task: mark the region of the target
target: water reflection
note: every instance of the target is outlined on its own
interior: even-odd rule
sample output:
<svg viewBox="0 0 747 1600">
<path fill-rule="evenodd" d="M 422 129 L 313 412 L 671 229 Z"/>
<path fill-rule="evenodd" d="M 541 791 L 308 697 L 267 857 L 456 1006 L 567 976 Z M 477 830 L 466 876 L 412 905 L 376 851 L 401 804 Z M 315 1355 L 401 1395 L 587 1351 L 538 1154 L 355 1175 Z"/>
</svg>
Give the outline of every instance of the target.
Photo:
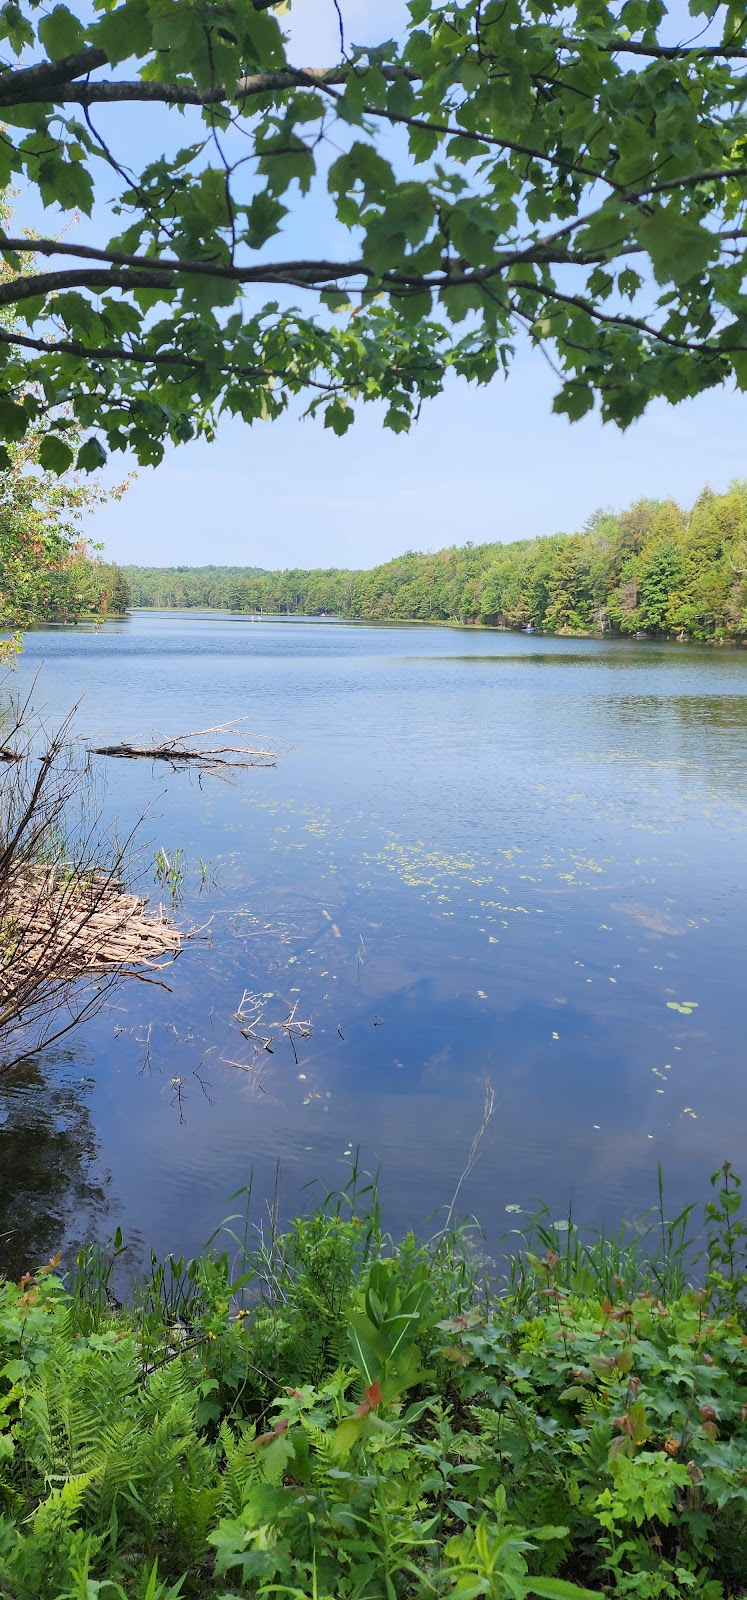
<svg viewBox="0 0 747 1600">
<path fill-rule="evenodd" d="M 92 1078 L 81 1075 L 81 1052 L 69 1048 L 0 1076 L 0 1271 L 16 1279 L 45 1260 L 64 1243 L 71 1245 L 70 1219 L 75 1219 L 74 1233 L 81 1239 L 99 1233 L 108 1205 L 107 1187 L 98 1167 L 99 1147 L 91 1112 Z"/>
<path fill-rule="evenodd" d="M 184 918 L 210 927 L 179 961 L 165 989 L 123 993 L 72 1047 L 94 1084 L 81 1098 L 88 1120 L 80 1149 L 102 1152 L 125 1228 L 159 1249 L 198 1249 L 252 1170 L 257 1196 L 270 1191 L 281 1158 L 285 1209 L 304 1199 L 311 1179 L 330 1185 L 344 1177 L 345 1152 L 359 1143 L 370 1166 L 380 1163 L 390 1225 L 419 1225 L 449 1199 L 481 1115 L 486 1073 L 497 1092 L 495 1129 L 463 1200 L 494 1232 L 503 1230 L 508 1204 L 565 1206 L 573 1188 L 578 1214 L 597 1219 L 638 1211 L 655 1196 L 657 1160 L 665 1165 L 673 1203 L 691 1199 L 726 1154 L 737 1161 L 747 1114 L 742 1042 L 747 738 L 747 653 L 546 640 L 522 647 L 513 636 L 424 628 L 248 624 L 241 618 L 144 615 L 95 634 L 34 634 L 20 670 L 29 676 L 44 654 L 44 699 L 63 711 L 87 688 L 79 726 L 114 738 L 212 725 L 245 714 L 251 734 L 271 733 L 292 747 L 276 771 L 245 773 L 235 784 L 194 784 L 133 762 L 111 779 L 105 802 L 127 823 L 150 805 L 142 856 L 182 847 L 188 868 Z M 58 1148 L 47 1132 L 53 1206 L 38 1175 L 40 1214 L 85 1227 L 86 1188 L 62 1185 Z M 259 1044 L 236 1016 L 247 991 L 263 1015 Z M 17 1092 L 32 1122 L 45 1101 L 33 1076 Z M 294 1005 L 312 1029 L 294 1043 L 281 1026 Z M 20 1158 L 3 1192 L 7 1208 L 24 1173 Z M 209 892 L 199 893 L 199 857 L 211 864 Z M 83 1164 L 103 1194 L 92 1153 Z"/>
</svg>

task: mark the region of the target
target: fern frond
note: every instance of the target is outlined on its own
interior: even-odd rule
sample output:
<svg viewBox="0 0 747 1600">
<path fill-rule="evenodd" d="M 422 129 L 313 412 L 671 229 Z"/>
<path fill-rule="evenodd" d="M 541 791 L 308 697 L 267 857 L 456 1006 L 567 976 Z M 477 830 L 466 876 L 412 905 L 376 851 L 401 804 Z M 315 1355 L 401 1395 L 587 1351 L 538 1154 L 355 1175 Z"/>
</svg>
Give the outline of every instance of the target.
<svg viewBox="0 0 747 1600">
<path fill-rule="evenodd" d="M 235 1435 L 228 1422 L 221 1424 L 218 1443 L 224 1457 L 220 1508 L 223 1515 L 238 1515 L 248 1495 L 249 1488 L 260 1479 L 260 1466 L 254 1444 L 254 1427 L 245 1429 Z"/>
</svg>

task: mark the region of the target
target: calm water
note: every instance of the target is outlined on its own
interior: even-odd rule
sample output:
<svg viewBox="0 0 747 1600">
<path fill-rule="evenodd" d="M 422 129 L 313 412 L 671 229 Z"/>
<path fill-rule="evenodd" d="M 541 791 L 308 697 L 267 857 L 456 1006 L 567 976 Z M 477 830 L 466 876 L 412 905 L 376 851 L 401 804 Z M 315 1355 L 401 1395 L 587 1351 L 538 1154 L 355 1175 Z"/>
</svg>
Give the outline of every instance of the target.
<svg viewBox="0 0 747 1600">
<path fill-rule="evenodd" d="M 188 871 L 182 920 L 209 926 L 168 975 L 172 992 L 133 984 L 67 1046 L 0 1086 L 0 1201 L 13 1264 L 90 1230 L 106 1235 L 119 1220 L 137 1248 L 197 1250 L 229 1208 L 226 1198 L 253 1174 L 257 1198 L 270 1194 L 279 1159 L 285 1212 L 304 1199 L 306 1184 L 345 1182 L 349 1152 L 359 1144 L 368 1167 L 380 1166 L 389 1225 L 420 1225 L 449 1199 L 480 1119 L 486 1076 L 496 1090 L 495 1124 L 462 1197 L 495 1237 L 541 1199 L 593 1222 L 638 1212 L 655 1197 L 657 1161 L 664 1163 L 671 1205 L 704 1195 L 708 1174 L 726 1155 L 742 1167 L 747 1119 L 744 994 L 747 734 L 747 653 L 538 639 L 458 630 L 249 620 L 219 615 L 143 613 L 96 630 L 51 630 L 31 635 L 18 673 L 22 684 L 45 662 L 36 695 L 58 717 L 82 696 L 77 727 L 86 738 L 164 736 L 245 716 L 252 735 L 270 735 L 288 747 L 277 769 L 244 771 L 228 783 L 133 763 L 98 762 L 104 809 L 128 826 L 146 809 L 140 864 L 154 895 L 153 851 L 183 849 Z M 256 1051 L 234 1016 L 245 993 L 256 998 L 273 1051 Z M 313 1031 L 294 1048 L 279 1027 L 294 1003 Z M 689 1016 L 669 1007 L 683 999 L 698 1003 Z M 208 863 L 208 887 L 200 891 L 200 857 Z"/>
</svg>

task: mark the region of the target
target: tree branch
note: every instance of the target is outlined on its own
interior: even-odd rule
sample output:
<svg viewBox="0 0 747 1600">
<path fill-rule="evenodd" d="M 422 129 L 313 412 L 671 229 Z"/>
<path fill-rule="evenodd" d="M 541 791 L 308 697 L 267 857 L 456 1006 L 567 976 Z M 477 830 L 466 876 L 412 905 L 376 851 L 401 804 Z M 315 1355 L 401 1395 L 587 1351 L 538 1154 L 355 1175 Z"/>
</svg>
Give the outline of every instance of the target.
<svg viewBox="0 0 747 1600">
<path fill-rule="evenodd" d="M 576 296 L 557 289 L 539 285 L 531 281 L 518 280 L 511 283 L 511 288 L 535 294 L 545 300 L 575 307 L 585 312 L 591 319 L 600 324 L 627 327 L 643 333 L 661 344 L 693 354 L 718 355 L 747 351 L 747 343 L 713 345 L 704 340 L 683 340 L 670 335 L 641 319 L 630 315 L 608 312 L 581 296 Z"/>
<path fill-rule="evenodd" d="M 747 59 L 747 47 L 723 44 L 717 45 L 690 46 L 685 44 L 670 46 L 650 44 L 621 38 L 617 40 L 605 41 L 595 39 L 593 47 L 607 54 L 619 53 L 636 55 L 656 59 L 666 59 L 675 61 L 686 60 L 695 57 L 702 59 Z M 576 50 L 582 47 L 584 41 L 571 37 L 561 40 L 561 47 Z"/>
<path fill-rule="evenodd" d="M 108 63 L 108 57 L 103 50 L 89 47 L 52 61 L 43 62 L 27 68 L 9 70 L 0 75 L 0 103 L 5 104 L 15 103 L 19 100 L 56 99 L 56 95 L 48 92 L 60 85 L 68 87 L 68 80 L 72 80 Z M 12 98 L 7 98 L 10 91 Z"/>
<path fill-rule="evenodd" d="M 177 287 L 179 277 L 201 275 L 244 284 L 257 283 L 295 287 L 312 287 L 355 275 L 371 276 L 371 269 L 362 263 L 293 262 L 243 268 L 203 262 L 158 261 L 148 270 L 117 266 L 108 270 L 70 269 L 18 277 L 0 285 L 0 307 L 72 288 L 86 288 L 104 291 L 112 287 L 125 291 L 155 287 L 168 289 Z"/>
<path fill-rule="evenodd" d="M 130 80 L 78 83 L 54 78 L 55 90 L 49 93 L 50 80 L 46 78 L 30 79 L 22 72 L 9 72 L 0 76 L 0 106 L 53 101 L 56 105 L 70 103 L 88 106 L 99 103 L 144 102 L 201 107 L 294 88 L 342 84 L 355 71 L 351 65 L 345 65 L 331 69 L 309 67 L 300 69 L 290 67 L 272 72 L 252 74 L 238 80 L 231 90 L 221 83 L 203 91 L 187 83 Z M 389 82 L 403 77 L 416 78 L 403 68 L 385 66 L 379 69 Z M 107 64 L 105 53 L 91 51 L 90 55 L 99 57 L 94 66 Z M 46 63 L 38 68 L 27 69 L 28 73 L 44 73 Z"/>
<path fill-rule="evenodd" d="M 205 372 L 207 364 L 197 357 L 192 357 L 173 349 L 161 349 L 152 351 L 136 346 L 131 347 L 110 345 L 88 346 L 77 340 L 56 339 L 43 340 L 16 333 L 0 328 L 0 343 L 29 349 L 42 354 L 73 355 L 89 362 L 113 360 L 145 366 L 180 368 L 187 373 Z M 239 378 L 273 379 L 286 381 L 288 374 L 281 369 L 259 366 L 243 365 L 233 362 L 210 363 L 211 369 Z M 304 377 L 304 386 L 318 389 L 328 394 L 342 392 L 344 384 Z"/>
</svg>

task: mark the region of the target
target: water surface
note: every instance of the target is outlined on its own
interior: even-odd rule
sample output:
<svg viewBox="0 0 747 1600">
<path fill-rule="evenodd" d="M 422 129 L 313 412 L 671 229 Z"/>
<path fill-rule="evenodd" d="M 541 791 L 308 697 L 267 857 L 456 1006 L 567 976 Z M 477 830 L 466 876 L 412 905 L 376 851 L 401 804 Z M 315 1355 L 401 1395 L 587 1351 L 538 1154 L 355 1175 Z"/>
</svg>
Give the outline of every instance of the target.
<svg viewBox="0 0 747 1600">
<path fill-rule="evenodd" d="M 279 1160 L 285 1212 L 310 1194 L 305 1185 L 344 1183 L 350 1152 L 359 1144 L 368 1167 L 380 1166 L 388 1224 L 420 1226 L 449 1200 L 481 1116 L 486 1076 L 497 1096 L 493 1127 L 462 1198 L 495 1238 L 541 1199 L 593 1223 L 638 1212 L 655 1197 L 657 1162 L 664 1164 L 671 1206 L 703 1195 L 708 1174 L 726 1155 L 739 1164 L 747 1121 L 747 1077 L 744 1070 L 745 822 L 747 815 L 747 652 L 546 639 L 446 628 L 262 621 L 233 616 L 143 612 L 99 628 L 51 629 L 30 634 L 18 673 L 22 685 L 44 664 L 35 696 L 58 718 L 80 699 L 77 728 L 86 739 L 162 737 L 244 716 L 252 736 L 272 736 L 287 747 L 277 768 L 200 781 L 144 762 L 97 762 L 104 807 L 128 828 L 143 812 L 141 866 L 154 900 L 153 852 L 183 850 L 188 869 L 181 919 L 208 926 L 167 975 L 171 991 L 132 984 L 72 1040 L 0 1088 L 0 1193 L 13 1263 L 92 1229 L 106 1235 L 118 1220 L 139 1248 L 197 1250 L 228 1207 L 225 1199 L 254 1173 L 255 1196 L 270 1194 Z M 273 1046 L 265 1051 L 241 1034 L 241 998 Z M 311 1035 L 291 1041 L 281 1027 L 294 1006 Z M 684 1000 L 698 1003 L 688 1016 L 670 1007 Z"/>
</svg>

